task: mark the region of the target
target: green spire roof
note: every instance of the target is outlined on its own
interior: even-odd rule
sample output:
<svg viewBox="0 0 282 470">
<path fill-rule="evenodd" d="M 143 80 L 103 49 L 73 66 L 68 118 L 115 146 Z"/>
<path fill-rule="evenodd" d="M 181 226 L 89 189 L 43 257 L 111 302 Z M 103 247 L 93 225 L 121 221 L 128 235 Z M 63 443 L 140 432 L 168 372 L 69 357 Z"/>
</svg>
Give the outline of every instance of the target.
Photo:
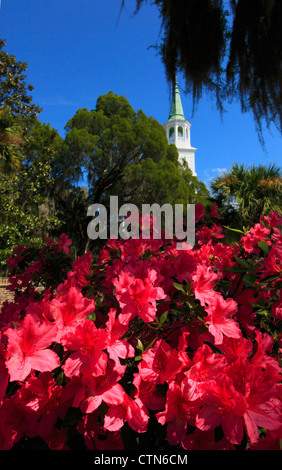
<svg viewBox="0 0 282 470">
<path fill-rule="evenodd" d="M 180 120 L 185 120 L 181 101 L 180 94 L 178 86 L 177 81 L 175 81 L 173 96 L 171 106 L 169 117 L 169 121 L 177 119 Z"/>
</svg>

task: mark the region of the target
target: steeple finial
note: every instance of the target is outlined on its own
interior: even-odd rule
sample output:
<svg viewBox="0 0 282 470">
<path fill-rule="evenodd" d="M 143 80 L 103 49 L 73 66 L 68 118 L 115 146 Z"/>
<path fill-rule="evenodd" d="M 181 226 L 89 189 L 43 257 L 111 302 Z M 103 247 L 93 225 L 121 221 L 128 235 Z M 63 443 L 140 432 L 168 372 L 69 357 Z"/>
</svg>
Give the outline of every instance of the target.
<svg viewBox="0 0 282 470">
<path fill-rule="evenodd" d="M 169 117 L 169 121 L 177 119 L 180 120 L 185 120 L 185 119 L 182 106 L 180 94 L 177 82 L 177 77 L 175 77 L 175 81 L 174 86 L 173 95 L 170 112 Z"/>
</svg>

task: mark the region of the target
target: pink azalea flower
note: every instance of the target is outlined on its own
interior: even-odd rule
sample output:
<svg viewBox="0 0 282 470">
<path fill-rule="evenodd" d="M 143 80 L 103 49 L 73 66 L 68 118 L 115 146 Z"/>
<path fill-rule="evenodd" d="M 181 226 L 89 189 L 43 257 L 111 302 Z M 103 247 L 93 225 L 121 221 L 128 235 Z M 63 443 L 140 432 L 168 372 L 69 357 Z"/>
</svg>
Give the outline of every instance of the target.
<svg viewBox="0 0 282 470">
<path fill-rule="evenodd" d="M 218 205 L 216 204 L 214 204 L 211 209 L 210 216 L 212 218 L 216 218 L 220 219 L 221 217 L 218 212 Z"/>
<path fill-rule="evenodd" d="M 120 367 L 120 363 L 119 359 L 126 359 L 130 357 L 134 357 L 135 353 L 133 346 L 126 341 L 121 339 L 125 334 L 128 330 L 128 326 L 121 323 L 119 317 L 116 318 L 116 313 L 117 313 L 115 309 L 110 309 L 108 322 L 106 323 L 107 339 L 107 349 L 109 356 L 115 363 L 116 367 Z"/>
<path fill-rule="evenodd" d="M 70 250 L 69 247 L 72 243 L 72 240 L 68 238 L 68 236 L 64 233 L 62 233 L 60 237 L 59 241 L 57 245 L 57 253 L 59 253 L 63 251 L 65 254 L 69 254 Z"/>
<path fill-rule="evenodd" d="M 104 428 L 112 432 L 119 431 L 126 421 L 135 432 L 141 433 L 146 432 L 149 419 L 149 415 L 148 411 L 142 402 L 138 398 L 134 400 L 131 398 L 124 392 L 123 399 L 123 403 L 119 405 L 109 407 L 109 408 L 104 418 Z"/>
<path fill-rule="evenodd" d="M 212 268 L 198 263 L 195 273 L 192 277 L 193 281 L 192 286 L 195 296 L 195 298 L 199 300 L 201 305 L 205 306 L 206 303 L 211 303 L 215 295 L 213 288 L 215 283 L 218 279 L 217 275 Z"/>
<path fill-rule="evenodd" d="M 253 358 L 250 360 L 240 357 L 226 369 L 226 375 L 231 378 L 234 385 L 237 391 L 244 396 L 246 406 L 243 415 L 244 422 L 247 433 L 251 443 L 254 444 L 259 440 L 259 427 L 272 431 L 280 428 L 282 424 L 282 402 L 279 396 L 279 386 L 277 383 L 281 380 L 280 374 L 275 372 L 275 367 L 267 361 L 259 361 L 257 357 L 253 364 Z M 263 337 L 259 340 L 264 342 Z M 261 362 L 261 366 L 257 364 Z"/>
<path fill-rule="evenodd" d="M 254 253 L 259 252 L 259 249 L 257 247 L 257 243 L 258 241 L 254 234 L 248 232 L 248 233 L 241 238 L 241 242 L 244 249 L 247 253 Z"/>
<path fill-rule="evenodd" d="M 202 394 L 202 390 L 201 385 L 206 383 L 207 380 L 212 380 L 215 376 L 224 372 L 228 363 L 225 357 L 221 354 L 217 353 L 213 353 L 211 349 L 208 345 L 204 344 L 204 345 L 198 348 L 193 358 L 193 364 L 189 370 L 184 375 L 188 378 L 183 380 L 184 385 L 187 381 L 189 388 L 193 385 L 195 398 L 199 398 Z"/>
<path fill-rule="evenodd" d="M 182 441 L 181 444 L 184 450 L 227 450 L 235 450 L 235 448 L 224 436 L 220 441 L 216 441 L 214 431 L 202 431 L 196 428 L 193 433 L 186 435 Z"/>
<path fill-rule="evenodd" d="M 31 370 L 42 371 L 51 371 L 59 366 L 60 362 L 59 358 L 55 352 L 48 348 L 56 338 L 57 329 L 55 324 L 48 322 L 41 323 L 31 315 L 27 314 L 22 322 L 15 328 L 9 328 L 4 332 L 8 339 L 8 343 L 6 353 L 6 366 L 9 372 L 11 381 L 17 380 L 22 381 L 30 374 Z"/>
<path fill-rule="evenodd" d="M 214 337 L 214 341 L 216 345 L 223 343 L 223 334 L 229 337 L 236 338 L 240 338 L 241 332 L 238 323 L 230 317 L 236 314 L 238 307 L 237 303 L 231 298 L 225 300 L 221 294 L 215 293 L 212 301 L 209 306 L 206 306 L 205 309 L 208 315 L 203 318 L 208 326 L 209 331 Z"/>
<path fill-rule="evenodd" d="M 144 380 L 138 372 L 134 374 L 133 384 L 136 389 L 134 396 L 135 398 L 139 398 L 146 407 L 147 408 L 153 410 L 160 410 L 164 408 L 166 399 L 157 389 L 157 383 L 152 382 Z"/>
<path fill-rule="evenodd" d="M 192 273 L 195 271 L 196 267 L 196 263 L 193 256 L 193 252 L 191 250 L 189 251 L 180 251 L 177 255 L 177 257 L 174 264 L 174 268 L 176 269 L 177 277 L 178 281 L 181 282 L 185 280 L 189 282 L 192 280 Z"/>
<path fill-rule="evenodd" d="M 239 358 L 248 358 L 252 352 L 253 348 L 252 341 L 241 336 L 237 338 L 225 336 L 224 335 L 222 345 L 221 343 L 219 347 L 221 351 L 223 351 L 225 357 L 229 363 L 236 361 Z"/>
<path fill-rule="evenodd" d="M 199 245 L 207 244 L 215 239 L 219 239 L 224 238 L 224 236 L 222 232 L 223 230 L 221 226 L 214 223 L 212 227 L 210 228 L 206 227 L 206 226 L 202 228 L 203 229 L 197 231 L 196 235 L 196 239 L 197 239 Z"/>
<path fill-rule="evenodd" d="M 272 228 L 276 228 L 274 227 L 281 226 L 282 224 L 282 217 L 278 217 L 278 213 L 276 212 L 272 212 L 267 216 L 262 216 L 262 219 Z"/>
<path fill-rule="evenodd" d="M 64 335 L 62 339 L 65 349 L 73 351 L 64 364 L 63 369 L 67 377 L 78 376 L 81 374 L 89 374 L 95 376 L 103 375 L 106 370 L 108 359 L 108 355 L 102 350 L 105 350 L 107 346 L 107 334 L 105 330 L 101 329 L 97 329 L 93 321 L 89 320 L 86 320 L 82 323 L 77 325 L 75 330 Z"/>
<path fill-rule="evenodd" d="M 257 241 L 260 241 L 265 240 L 270 233 L 270 229 L 266 227 L 259 223 L 256 223 L 253 228 L 252 226 L 250 229 L 250 233 L 255 237 Z"/>
<path fill-rule="evenodd" d="M 197 230 L 196 235 L 196 239 L 198 244 L 201 245 L 207 244 L 212 241 L 212 233 L 213 235 L 212 229 L 206 226 L 205 226 L 199 230 Z"/>
<path fill-rule="evenodd" d="M 73 270 L 67 273 L 67 279 L 66 283 L 69 288 L 73 286 L 81 289 L 89 283 L 88 278 L 91 272 L 91 264 L 93 260 L 91 252 L 87 252 L 84 256 L 77 258 L 73 263 Z"/>
<path fill-rule="evenodd" d="M 142 360 L 138 367 L 140 376 L 146 381 L 161 383 L 168 382 L 173 379 L 178 372 L 182 369 L 182 361 L 178 357 L 178 351 L 172 349 L 168 343 L 164 340 L 158 340 L 155 344 L 153 348 L 148 349 L 148 351 L 144 352 L 142 356 Z"/>
<path fill-rule="evenodd" d="M 171 382 L 168 389 L 165 410 L 156 415 L 158 422 L 164 425 L 168 422 L 167 433 L 168 441 L 170 445 L 177 445 L 184 437 L 186 433 L 188 423 L 193 424 L 200 405 L 200 401 L 191 401 L 186 393 L 185 387 L 174 382 Z"/>
<path fill-rule="evenodd" d="M 12 256 L 9 256 L 6 261 L 9 268 L 11 270 L 17 267 L 20 261 L 24 259 L 24 255 L 23 257 L 22 254 L 25 250 L 26 249 L 25 246 L 21 245 L 18 245 L 20 246 L 14 248 L 12 252 Z"/>
<path fill-rule="evenodd" d="M 247 408 L 246 401 L 243 395 L 236 391 L 232 379 L 224 374 L 219 374 L 215 380 L 209 381 L 206 384 L 205 391 L 203 398 L 206 404 L 200 410 L 197 414 L 195 421 L 196 426 L 203 431 L 208 431 L 221 425 L 226 438 L 233 444 L 240 444 L 243 438 L 244 429 L 243 424 L 243 416 Z"/>
<path fill-rule="evenodd" d="M 8 450 L 24 436 L 30 438 L 38 436 L 38 432 L 39 424 L 36 418 L 36 414 L 33 412 L 28 412 L 21 399 L 18 392 L 9 399 L 5 399 L 1 408 L 0 409 L 0 446 L 1 450 Z"/>
<path fill-rule="evenodd" d="M 80 387 L 79 393 L 80 403 L 80 408 L 83 413 L 91 413 L 97 409 L 103 402 L 110 406 L 118 406 L 122 404 L 124 400 L 124 388 L 117 382 L 121 377 L 114 371 L 108 370 L 106 374 L 102 376 L 96 377 L 92 376 L 88 376 L 86 381 L 84 387 Z"/>
<path fill-rule="evenodd" d="M 276 226 L 273 230 L 272 239 L 273 240 L 279 244 L 280 244 L 281 247 L 282 244 L 282 235 L 281 230 L 279 230 Z"/>
<path fill-rule="evenodd" d="M 204 204 L 198 203 L 195 206 L 195 221 L 196 223 L 201 220 L 205 217 L 205 209 L 203 205 Z"/>
<path fill-rule="evenodd" d="M 84 436 L 85 443 L 88 450 L 102 450 L 106 451 L 111 450 L 124 450 L 123 444 L 120 431 L 114 432 L 109 432 L 104 428 L 100 422 L 99 415 L 99 411 L 97 410 L 90 414 L 86 414 L 83 418 L 81 423 L 79 424 L 78 429 L 79 433 Z"/>
<path fill-rule="evenodd" d="M 9 375 L 8 370 L 6 366 L 5 361 L 4 345 L 0 342 L 0 403 L 1 403 L 5 395 L 9 380 Z M 1 336 L 2 334 L 0 331 L 0 339 L 1 341 Z"/>
<path fill-rule="evenodd" d="M 121 272 L 118 279 L 113 282 L 116 288 L 116 297 L 122 310 L 120 314 L 120 322 L 127 325 L 134 317 L 139 316 L 143 321 L 148 322 L 152 321 L 155 319 L 157 308 L 156 301 L 166 298 L 166 295 L 161 287 L 154 286 L 154 282 L 158 274 L 148 273 L 147 277 L 143 279 L 135 277 L 126 272 Z"/>
<path fill-rule="evenodd" d="M 273 245 L 266 258 L 264 258 L 264 271 L 261 277 L 264 278 L 270 275 L 279 274 L 282 276 L 282 253 L 278 246 L 279 245 Z"/>
<path fill-rule="evenodd" d="M 274 381 L 270 380 L 267 374 L 262 372 L 261 368 L 255 367 L 248 367 L 248 371 L 246 371 L 247 378 L 246 385 L 246 396 L 247 408 L 244 414 L 244 419 L 247 432 L 251 443 L 254 444 L 258 442 L 259 436 L 258 427 L 273 431 L 282 427 L 282 402 L 279 398 L 278 389 L 276 384 Z"/>
<path fill-rule="evenodd" d="M 123 262 L 127 262 L 134 261 L 141 258 L 142 255 L 148 250 L 152 251 L 156 251 L 162 247 L 163 243 L 161 239 L 149 240 L 135 239 L 131 238 L 127 242 L 120 246 L 121 254 L 121 258 Z"/>
<path fill-rule="evenodd" d="M 58 342 L 62 335 L 74 329 L 77 325 L 85 320 L 87 316 L 95 310 L 95 303 L 94 301 L 83 296 L 80 289 L 72 286 L 66 293 L 58 294 L 50 303 L 50 312 L 58 328 Z"/>
<path fill-rule="evenodd" d="M 19 396 L 24 406 L 28 411 L 32 411 L 36 413 L 38 417 L 39 417 L 45 413 L 50 413 L 51 408 L 58 408 L 61 395 L 61 389 L 56 383 L 51 372 L 41 372 L 37 378 L 33 371 L 25 382 L 24 386 L 19 390 Z"/>
<path fill-rule="evenodd" d="M 262 403 L 260 407 L 256 407 L 256 409 L 252 409 L 247 411 L 244 416 L 245 424 L 247 431 L 251 444 L 256 444 L 259 440 L 259 434 L 258 427 L 270 430 L 276 430 L 280 428 L 282 424 L 281 421 L 281 413 L 277 413 L 273 404 L 264 404 Z"/>
</svg>

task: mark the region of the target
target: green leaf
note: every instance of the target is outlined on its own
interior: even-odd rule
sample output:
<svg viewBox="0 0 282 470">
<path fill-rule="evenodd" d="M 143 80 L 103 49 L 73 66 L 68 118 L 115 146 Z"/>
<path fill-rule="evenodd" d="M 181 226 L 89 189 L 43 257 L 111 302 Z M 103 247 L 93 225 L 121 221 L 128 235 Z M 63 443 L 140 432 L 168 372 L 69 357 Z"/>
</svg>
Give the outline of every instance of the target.
<svg viewBox="0 0 282 470">
<path fill-rule="evenodd" d="M 137 344 L 137 349 L 140 350 L 143 354 L 144 350 L 144 347 L 140 339 L 138 339 Z"/>
<path fill-rule="evenodd" d="M 93 321 L 97 320 L 96 319 L 96 315 L 95 312 L 93 312 L 89 314 L 86 318 L 87 319 Z"/>
<path fill-rule="evenodd" d="M 231 231 L 245 235 L 246 234 L 242 231 L 238 229 L 230 228 L 232 227 L 222 226 L 225 228 Z"/>
<path fill-rule="evenodd" d="M 193 310 L 193 306 L 194 307 L 190 302 L 186 301 L 186 305 L 187 305 L 189 309 Z"/>
<path fill-rule="evenodd" d="M 254 283 L 256 280 L 256 276 L 253 274 L 250 273 L 243 276 L 243 283 L 244 283 L 246 287 L 251 287 Z"/>
<path fill-rule="evenodd" d="M 264 241 L 260 241 L 259 240 L 258 245 L 265 254 L 268 254 L 269 250 L 268 244 Z"/>
<path fill-rule="evenodd" d="M 266 310 L 260 310 L 256 311 L 256 314 L 262 316 L 267 317 L 269 316 L 269 312 Z"/>
<path fill-rule="evenodd" d="M 261 280 L 261 284 L 264 285 L 268 283 L 273 281 L 274 280 L 279 279 L 279 274 L 275 275 L 272 275 L 265 278 Z M 277 283 L 276 284 L 277 286 Z"/>
<path fill-rule="evenodd" d="M 246 268 L 239 266 L 231 266 L 233 267 L 228 267 L 224 269 L 231 272 L 239 273 L 237 272 L 246 272 Z"/>
<path fill-rule="evenodd" d="M 242 266 L 248 270 L 250 270 L 251 267 L 247 260 L 241 258 L 235 257 L 236 261 Z"/>
<path fill-rule="evenodd" d="M 175 288 L 179 291 L 183 292 L 182 293 L 186 294 L 186 292 L 182 285 L 179 284 L 175 282 L 174 284 L 173 284 Z"/>
<path fill-rule="evenodd" d="M 168 311 L 167 311 L 163 313 L 160 318 L 160 325 L 162 325 L 166 322 L 168 314 Z"/>
<path fill-rule="evenodd" d="M 64 373 L 62 370 L 58 376 L 57 376 L 56 380 L 56 384 L 61 386 L 63 382 L 64 378 Z"/>
<path fill-rule="evenodd" d="M 156 337 L 152 339 L 147 345 L 145 350 L 147 351 L 148 350 L 152 347 L 157 340 L 158 338 Z"/>
</svg>

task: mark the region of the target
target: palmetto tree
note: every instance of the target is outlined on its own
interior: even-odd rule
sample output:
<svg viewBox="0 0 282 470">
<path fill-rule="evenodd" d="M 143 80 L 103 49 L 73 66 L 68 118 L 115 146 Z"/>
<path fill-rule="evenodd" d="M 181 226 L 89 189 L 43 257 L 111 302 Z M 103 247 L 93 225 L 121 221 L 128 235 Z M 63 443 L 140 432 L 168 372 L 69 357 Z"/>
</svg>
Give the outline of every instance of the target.
<svg viewBox="0 0 282 470">
<path fill-rule="evenodd" d="M 267 166 L 263 165 L 247 167 L 243 165 L 234 164 L 230 171 L 224 173 L 216 178 L 211 185 L 213 195 L 216 201 L 222 209 L 223 213 L 227 219 L 227 223 L 231 226 L 239 225 L 246 228 L 259 221 L 261 215 L 265 215 L 272 211 L 277 211 L 280 216 L 282 215 L 282 184 L 281 169 L 275 165 L 271 165 Z"/>
</svg>

